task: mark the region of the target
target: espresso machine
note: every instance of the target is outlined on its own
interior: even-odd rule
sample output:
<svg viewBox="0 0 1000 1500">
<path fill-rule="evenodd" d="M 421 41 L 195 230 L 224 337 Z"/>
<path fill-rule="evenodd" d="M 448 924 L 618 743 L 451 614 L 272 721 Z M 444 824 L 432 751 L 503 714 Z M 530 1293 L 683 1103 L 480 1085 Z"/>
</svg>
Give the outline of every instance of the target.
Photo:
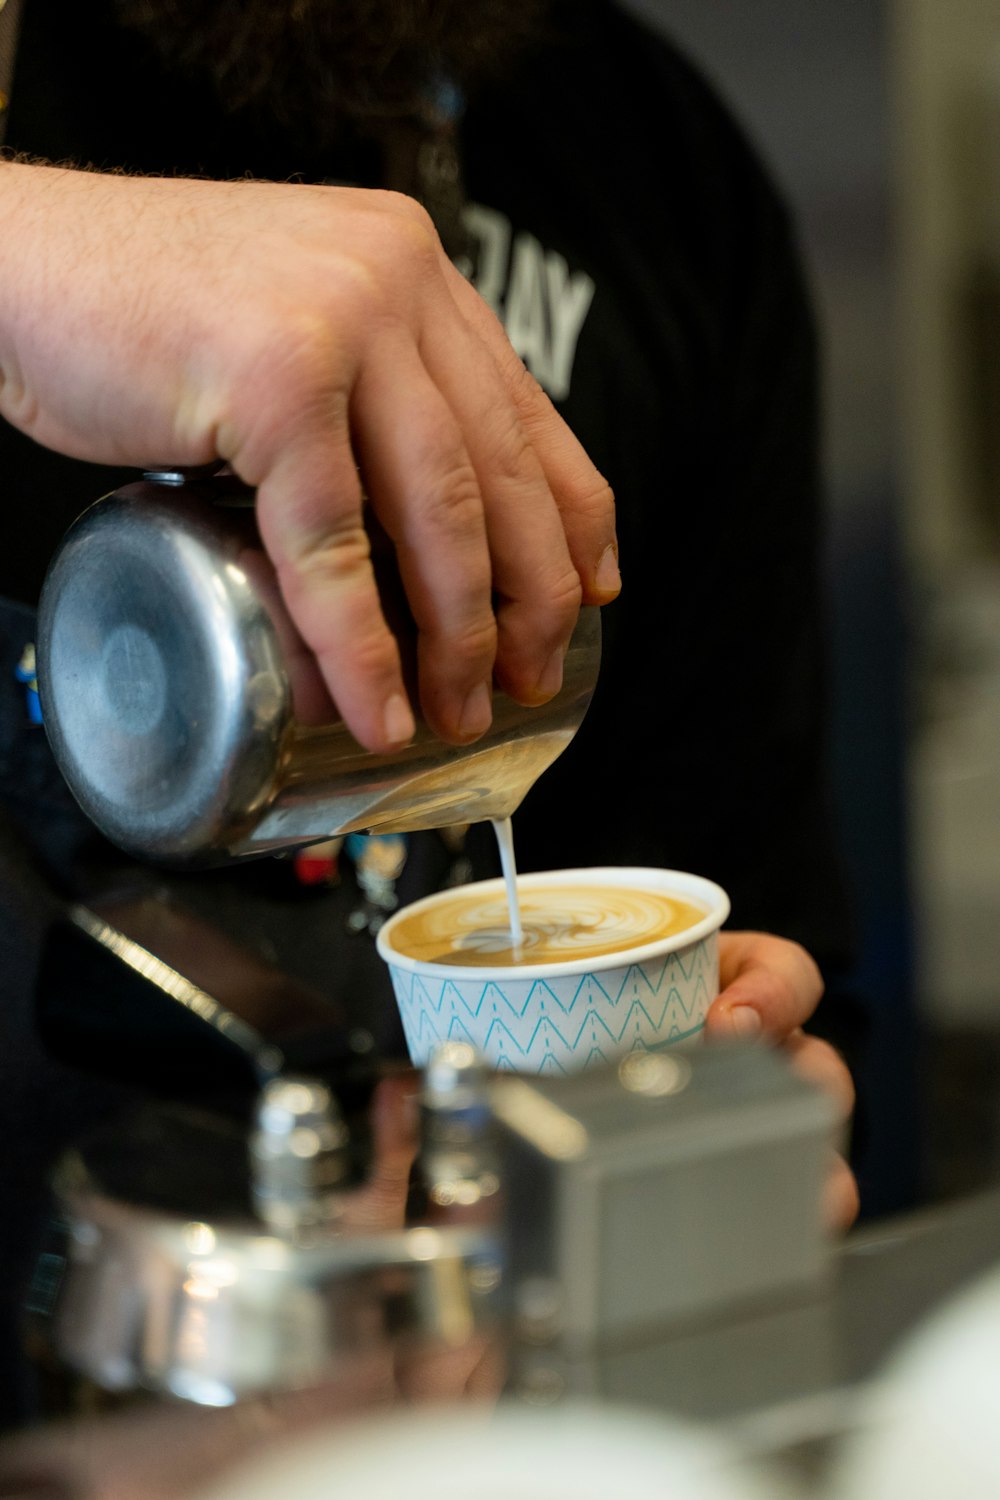
<svg viewBox="0 0 1000 1500">
<path fill-rule="evenodd" d="M 452 1360 L 457 1375 L 445 1393 L 460 1396 L 469 1370 L 488 1360 L 499 1393 L 537 1407 L 581 1395 L 650 1400 L 703 1418 L 748 1409 L 761 1397 L 760 1369 L 744 1362 L 717 1363 L 728 1332 L 755 1323 L 815 1318 L 830 1265 L 818 1205 L 833 1123 L 831 1105 L 769 1050 L 706 1048 L 686 1056 L 635 1052 L 616 1066 L 571 1078 L 491 1077 L 465 1043 L 445 1043 L 420 1075 L 372 1076 L 348 1063 L 306 1074 L 279 1066 L 238 1109 L 158 1103 L 78 1143 L 56 1171 L 51 1225 L 31 1294 L 31 1332 L 43 1364 L 72 1403 L 71 1389 L 115 1397 L 153 1396 L 218 1408 L 269 1394 L 314 1389 L 379 1355 L 391 1362 L 400 1399 L 421 1399 L 421 1371 Z M 417 1124 L 388 1147 L 369 1118 L 394 1094 Z"/>
<path fill-rule="evenodd" d="M 50 996 L 68 996 L 81 980 L 116 992 L 121 1018 L 161 1012 L 182 1030 L 183 1070 L 165 1058 L 160 1094 L 75 1145 L 59 1166 L 30 1300 L 28 1334 L 55 1415 L 141 1401 L 220 1410 L 320 1391 L 377 1366 L 379 1401 L 476 1394 L 544 1408 L 581 1397 L 655 1403 L 703 1420 L 747 1412 L 781 1385 L 774 1358 L 799 1329 L 817 1385 L 826 1380 L 828 1349 L 821 1327 L 831 1262 L 819 1208 L 827 1153 L 836 1133 L 832 1104 L 768 1049 L 699 1048 L 686 1053 L 632 1053 L 616 1065 L 571 1077 L 491 1076 L 467 1045 L 444 1043 L 421 1073 L 376 1058 L 370 1035 L 335 1018 L 321 995 L 150 892 L 115 893 L 66 909 L 38 979 Z M 598 611 L 584 610 L 567 655 L 563 691 L 544 709 L 526 710 L 497 694 L 493 728 L 473 747 L 445 747 L 424 731 L 391 758 L 364 753 L 334 715 L 315 712 L 324 694 L 300 652 L 255 528 L 251 495 L 227 478 L 160 472 L 101 501 L 78 521 L 53 563 L 41 604 L 38 667 L 43 716 L 57 761 L 81 806 L 116 845 L 164 864 L 194 865 L 271 854 L 360 829 L 382 831 L 505 818 L 572 738 L 594 690 L 600 654 Z"/>
<path fill-rule="evenodd" d="M 834 1122 L 832 1104 L 769 1049 L 705 1047 L 686 1052 L 630 1053 L 617 1064 L 570 1077 L 490 1075 L 466 1043 L 444 1043 L 421 1072 L 378 1062 L 355 1033 L 332 1026 L 322 1001 L 284 975 L 240 963 L 239 990 L 222 1001 L 197 982 L 188 928 L 176 968 L 146 944 L 171 952 L 170 918 L 160 902 L 73 908 L 63 940 L 48 952 L 40 982 L 55 991 L 112 977 L 127 1009 L 174 1008 L 206 1041 L 202 1069 L 187 1073 L 187 1096 L 150 1101 L 76 1144 L 55 1172 L 51 1219 L 30 1296 L 29 1335 L 55 1414 L 153 1400 L 222 1407 L 321 1389 L 380 1359 L 389 1365 L 394 1400 L 460 1395 L 477 1370 L 476 1390 L 539 1408 L 584 1397 L 658 1404 L 705 1421 L 746 1414 L 793 1382 L 821 1386 L 829 1376 L 828 1300 L 831 1257 L 819 1207 Z M 792 1379 L 784 1360 L 793 1343 L 805 1350 Z M 233 972 L 224 954 L 213 956 L 214 972 Z"/>
</svg>

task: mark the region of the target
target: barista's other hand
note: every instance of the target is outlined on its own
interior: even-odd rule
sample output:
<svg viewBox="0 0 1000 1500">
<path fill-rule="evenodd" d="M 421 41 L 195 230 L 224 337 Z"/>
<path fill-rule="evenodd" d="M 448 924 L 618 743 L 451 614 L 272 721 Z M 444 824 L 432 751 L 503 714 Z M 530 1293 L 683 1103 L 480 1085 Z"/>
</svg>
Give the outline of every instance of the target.
<svg viewBox="0 0 1000 1500">
<path fill-rule="evenodd" d="M 849 1121 L 856 1097 L 850 1073 L 837 1051 L 825 1041 L 806 1034 L 802 1028 L 815 1011 L 823 992 L 823 982 L 815 962 L 800 945 L 781 938 L 757 932 L 720 933 L 720 994 L 711 1007 L 705 1024 L 708 1039 L 751 1041 L 759 1039 L 782 1045 L 797 1072 L 831 1095 L 845 1124 Z M 848 1228 L 858 1213 L 858 1190 L 848 1163 L 838 1154 L 832 1159 L 825 1189 L 824 1212 L 830 1227 Z"/>
<path fill-rule="evenodd" d="M 493 678 L 522 703 L 542 703 L 559 689 L 564 652 L 581 602 L 604 603 L 618 591 L 611 491 L 510 346 L 497 319 L 448 260 L 424 209 L 400 194 L 323 186 L 138 178 L 0 161 L 0 208 L 18 232 L 0 237 L 0 415 L 41 443 L 74 457 L 112 464 L 194 466 L 221 459 L 258 492 L 260 526 L 290 611 L 349 727 L 364 745 L 382 752 L 408 739 L 414 728 L 395 641 L 380 609 L 362 513 L 362 478 L 376 517 L 392 539 L 411 611 L 417 621 L 421 705 L 432 729 L 456 743 L 474 739 L 488 727 Z"/>
<path fill-rule="evenodd" d="M 418 1100 L 419 1078 L 410 1070 L 381 1079 L 376 1086 L 370 1105 L 371 1159 L 368 1175 L 364 1183 L 345 1197 L 342 1227 L 353 1234 L 374 1234 L 399 1230 L 405 1226 L 407 1198 L 411 1171 L 419 1148 L 418 1123 Z"/>
</svg>

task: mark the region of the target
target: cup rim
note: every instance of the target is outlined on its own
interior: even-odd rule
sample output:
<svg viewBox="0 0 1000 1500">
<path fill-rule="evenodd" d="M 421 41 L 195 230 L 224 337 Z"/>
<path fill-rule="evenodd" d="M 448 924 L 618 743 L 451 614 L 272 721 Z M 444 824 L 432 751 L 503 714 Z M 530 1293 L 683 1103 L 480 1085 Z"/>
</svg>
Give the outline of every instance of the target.
<svg viewBox="0 0 1000 1500">
<path fill-rule="evenodd" d="M 647 943 L 586 959 L 577 958 L 558 962 L 503 966 L 491 970 L 488 965 L 470 966 L 419 960 L 392 947 L 389 934 L 401 918 L 453 895 L 459 887 L 436 892 L 400 907 L 381 927 L 376 936 L 377 951 L 388 965 L 415 974 L 446 980 L 486 982 L 489 975 L 501 972 L 505 981 L 535 981 L 549 977 L 589 973 L 624 968 L 692 946 L 720 929 L 731 912 L 730 900 L 724 889 L 706 877 L 657 867 L 604 866 L 532 872 L 517 876 L 518 886 L 532 889 L 552 885 L 604 883 L 662 890 L 668 886 L 670 893 L 711 904 L 703 919 L 681 931 Z M 502 876 L 460 887 L 497 895 L 506 889 Z"/>
</svg>

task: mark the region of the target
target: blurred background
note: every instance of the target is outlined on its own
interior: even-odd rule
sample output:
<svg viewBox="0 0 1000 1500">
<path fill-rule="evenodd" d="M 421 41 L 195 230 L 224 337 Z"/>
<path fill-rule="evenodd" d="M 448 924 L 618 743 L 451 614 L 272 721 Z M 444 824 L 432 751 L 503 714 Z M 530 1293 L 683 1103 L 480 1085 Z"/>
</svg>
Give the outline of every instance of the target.
<svg viewBox="0 0 1000 1500">
<path fill-rule="evenodd" d="M 825 342 L 831 634 L 834 660 L 834 767 L 839 816 L 862 919 L 863 945 L 857 982 L 871 1003 L 873 1034 L 859 1166 L 867 1214 L 879 1214 L 976 1189 L 1000 1177 L 1000 675 L 1000 0 L 629 0 L 635 9 L 673 36 L 717 83 L 761 149 L 795 209 L 813 281 Z"/>
</svg>

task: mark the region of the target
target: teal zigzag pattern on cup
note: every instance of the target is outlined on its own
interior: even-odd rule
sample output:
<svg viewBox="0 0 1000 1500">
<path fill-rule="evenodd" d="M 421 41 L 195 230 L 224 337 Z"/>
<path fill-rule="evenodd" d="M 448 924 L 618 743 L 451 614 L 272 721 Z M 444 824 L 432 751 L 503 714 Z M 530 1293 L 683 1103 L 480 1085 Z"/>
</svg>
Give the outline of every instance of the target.
<svg viewBox="0 0 1000 1500">
<path fill-rule="evenodd" d="M 495 1067 L 536 1072 L 575 1070 L 622 1055 L 624 1051 L 670 1045 L 697 1033 L 711 999 L 708 982 L 715 983 L 714 954 L 702 943 L 649 965 L 630 965 L 618 983 L 610 986 L 597 974 L 550 980 L 489 982 L 444 980 L 439 984 L 393 968 L 393 985 L 411 1050 L 422 1056 L 443 1040 L 464 1040 L 487 1053 Z"/>
</svg>

